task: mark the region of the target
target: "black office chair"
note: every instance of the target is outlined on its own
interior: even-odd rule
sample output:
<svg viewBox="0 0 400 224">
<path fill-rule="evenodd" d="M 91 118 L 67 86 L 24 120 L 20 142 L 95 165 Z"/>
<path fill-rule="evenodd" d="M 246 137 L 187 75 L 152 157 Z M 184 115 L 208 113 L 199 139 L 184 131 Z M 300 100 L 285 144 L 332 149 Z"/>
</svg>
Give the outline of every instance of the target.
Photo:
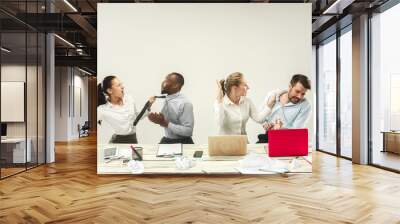
<svg viewBox="0 0 400 224">
<path fill-rule="evenodd" d="M 81 128 L 79 124 L 78 126 L 79 134 L 79 138 L 82 137 L 87 137 L 89 134 L 90 125 L 89 121 L 85 121 L 84 126 L 83 124 Z"/>
</svg>

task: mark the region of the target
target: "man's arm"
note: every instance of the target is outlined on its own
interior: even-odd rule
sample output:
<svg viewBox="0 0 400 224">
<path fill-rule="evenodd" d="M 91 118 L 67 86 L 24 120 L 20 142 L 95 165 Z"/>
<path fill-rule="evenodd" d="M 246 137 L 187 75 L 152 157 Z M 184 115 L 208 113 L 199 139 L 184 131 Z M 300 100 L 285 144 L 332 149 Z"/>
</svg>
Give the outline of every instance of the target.
<svg viewBox="0 0 400 224">
<path fill-rule="evenodd" d="M 262 106 L 262 109 L 267 103 L 271 96 L 272 97 L 277 97 L 278 95 L 278 100 L 276 101 L 274 105 L 277 103 L 281 103 L 279 101 L 279 94 L 283 91 L 279 90 L 275 90 L 268 92 L 268 93 L 266 97 Z M 275 121 L 272 121 L 273 110 L 274 106 L 273 106 L 269 109 L 271 109 L 271 112 L 267 115 L 263 124 L 263 126 L 265 126 L 274 122 Z"/>
<path fill-rule="evenodd" d="M 168 124 L 167 128 L 173 133 L 180 136 L 191 137 L 193 133 L 194 121 L 193 106 L 191 103 L 187 102 L 188 103 L 184 103 L 178 119 L 180 124 L 175 124 L 171 122 L 168 122 Z"/>
</svg>

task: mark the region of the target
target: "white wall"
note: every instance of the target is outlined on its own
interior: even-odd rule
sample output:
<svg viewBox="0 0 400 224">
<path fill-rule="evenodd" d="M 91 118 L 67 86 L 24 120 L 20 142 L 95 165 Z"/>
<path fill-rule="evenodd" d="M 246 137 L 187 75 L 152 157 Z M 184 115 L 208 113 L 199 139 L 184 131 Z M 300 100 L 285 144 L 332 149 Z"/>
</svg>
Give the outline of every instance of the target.
<svg viewBox="0 0 400 224">
<path fill-rule="evenodd" d="M 25 119 L 24 116 L 25 89 L 25 82 L 7 82 L 1 81 L 1 108 L 7 108 L 1 111 L 1 122 L 24 122 Z"/>
<path fill-rule="evenodd" d="M 74 104 L 72 116 L 71 124 L 72 128 L 71 133 L 72 134 L 73 138 L 77 138 L 79 134 L 77 128 L 78 124 L 83 125 L 85 121 L 88 121 L 88 80 L 87 76 L 82 76 L 83 73 L 80 72 L 76 70 L 74 72 L 74 84 L 73 82 L 74 90 L 74 96 L 72 96 L 74 100 L 73 104 Z"/>
<path fill-rule="evenodd" d="M 307 75 L 313 80 L 311 69 L 311 4 L 234 4 L 98 4 L 98 83 L 107 75 L 117 75 L 124 83 L 127 90 L 137 102 L 139 108 L 144 104 L 149 96 L 159 94 L 161 82 L 169 72 L 178 72 L 184 75 L 186 83 L 182 91 L 193 103 L 195 119 L 194 138 L 195 143 L 206 143 L 208 135 L 215 135 L 217 131 L 214 116 L 213 105 L 216 95 L 216 79 L 225 78 L 228 74 L 238 71 L 244 73 L 250 86 L 249 97 L 259 106 L 270 90 L 281 88 L 286 89 L 292 75 L 298 72 Z M 138 124 L 138 140 L 142 143 L 156 143 L 163 135 L 163 129 L 145 119 Z M 250 142 L 255 142 L 257 134 L 263 132 L 261 125 L 249 120 L 247 127 Z M 110 133 L 108 128 L 98 127 L 98 142 L 108 142 Z M 161 110 L 162 100 L 152 108 L 156 111 Z M 313 131 L 312 116 L 308 125 L 311 137 Z M 309 93 L 308 97 L 313 104 L 313 94 Z"/>
<path fill-rule="evenodd" d="M 67 141 L 79 138 L 77 124 L 83 125 L 84 122 L 88 120 L 88 78 L 75 68 L 69 67 L 56 67 L 55 94 L 55 141 Z M 81 105 L 82 113 L 79 113 L 79 109 L 76 105 Z M 80 90 L 81 97 L 79 98 L 79 91 Z M 81 103 L 77 102 L 80 99 Z"/>
<path fill-rule="evenodd" d="M 12 64 L 3 64 L 1 67 L 1 80 L 7 82 L 22 82 L 26 83 L 26 113 L 27 117 L 26 121 L 18 122 L 7 122 L 7 137 L 12 138 L 16 137 L 19 138 L 27 136 L 31 143 L 31 151 L 32 161 L 36 162 L 37 158 L 39 159 L 38 163 L 43 163 L 45 150 L 44 133 L 45 135 L 44 127 L 45 123 L 44 118 L 44 95 L 45 91 L 43 87 L 44 84 L 43 79 L 44 75 L 41 66 L 36 66 L 14 63 Z M 6 112 L 11 112 L 17 108 L 1 108 L 1 110 L 10 110 Z M 25 107 L 22 104 L 22 108 L 18 108 L 24 114 Z M 2 98 L 8 96 L 2 95 Z M 37 153 L 40 155 L 37 157 Z M 22 94 L 23 96 L 23 89 Z"/>
<path fill-rule="evenodd" d="M 68 97 L 69 99 L 68 90 L 69 79 L 68 72 L 68 67 L 56 67 L 55 70 L 55 141 L 68 141 L 68 127 L 67 123 L 68 117 Z"/>
<path fill-rule="evenodd" d="M 28 66 L 16 64 L 1 65 L 1 80 L 7 82 L 7 81 L 12 82 L 26 82 L 25 77 L 26 79 L 26 71 L 29 75 L 36 74 L 36 67 L 32 66 Z M 36 88 L 27 88 L 28 91 L 27 96 L 27 104 L 32 107 L 27 110 L 27 118 L 29 123 L 28 126 L 28 137 L 30 137 L 30 134 L 34 132 L 36 136 L 36 123 L 37 119 L 36 110 L 37 105 L 36 104 Z M 25 122 L 7 122 L 7 137 L 25 137 L 25 126 L 26 126 Z M 32 86 L 32 85 L 36 86 L 36 80 L 31 80 L 32 78 L 28 76 L 29 80 L 29 85 Z M 2 108 L 3 111 L 7 108 Z M 24 108 L 21 109 L 24 110 Z"/>
</svg>

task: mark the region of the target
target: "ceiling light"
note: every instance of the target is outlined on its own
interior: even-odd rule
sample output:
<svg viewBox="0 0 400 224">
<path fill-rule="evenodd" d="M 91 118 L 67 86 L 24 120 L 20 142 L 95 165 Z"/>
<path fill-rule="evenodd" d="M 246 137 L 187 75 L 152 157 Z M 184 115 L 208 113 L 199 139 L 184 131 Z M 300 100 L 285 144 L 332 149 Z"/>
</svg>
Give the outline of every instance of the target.
<svg viewBox="0 0 400 224">
<path fill-rule="evenodd" d="M 74 48 L 75 48 L 75 45 L 74 45 L 70 42 L 60 36 L 56 34 L 53 35 L 68 45 Z"/>
<path fill-rule="evenodd" d="M 337 0 L 325 10 L 324 11 L 322 14 L 340 14 L 338 13 L 337 12 L 337 8 L 336 8 L 341 0 Z"/>
<path fill-rule="evenodd" d="M 1 47 L 1 51 L 3 51 L 7 53 L 10 53 L 12 51 L 4 47 Z"/>
<path fill-rule="evenodd" d="M 78 67 L 78 71 L 79 70 L 84 73 L 91 76 L 92 74 L 89 72 L 85 70 Z"/>
<path fill-rule="evenodd" d="M 78 10 L 69 2 L 67 1 L 69 0 L 64 0 L 64 1 L 74 12 L 78 12 Z"/>
<path fill-rule="evenodd" d="M 357 0 L 337 0 L 331 4 L 327 9 L 326 8 L 322 14 L 326 15 L 331 14 L 337 15 L 338 14 L 342 14 L 344 10 L 345 9 L 350 6 L 350 5 L 356 1 Z"/>
</svg>

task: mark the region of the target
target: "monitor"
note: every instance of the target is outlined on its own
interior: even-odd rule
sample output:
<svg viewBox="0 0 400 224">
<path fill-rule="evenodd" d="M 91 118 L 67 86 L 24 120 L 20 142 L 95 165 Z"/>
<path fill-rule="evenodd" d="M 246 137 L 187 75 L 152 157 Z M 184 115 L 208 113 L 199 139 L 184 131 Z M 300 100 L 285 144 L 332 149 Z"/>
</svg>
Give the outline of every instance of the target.
<svg viewBox="0 0 400 224">
<path fill-rule="evenodd" d="M 7 136 L 7 124 L 5 123 L 1 123 L 1 136 Z"/>
</svg>

